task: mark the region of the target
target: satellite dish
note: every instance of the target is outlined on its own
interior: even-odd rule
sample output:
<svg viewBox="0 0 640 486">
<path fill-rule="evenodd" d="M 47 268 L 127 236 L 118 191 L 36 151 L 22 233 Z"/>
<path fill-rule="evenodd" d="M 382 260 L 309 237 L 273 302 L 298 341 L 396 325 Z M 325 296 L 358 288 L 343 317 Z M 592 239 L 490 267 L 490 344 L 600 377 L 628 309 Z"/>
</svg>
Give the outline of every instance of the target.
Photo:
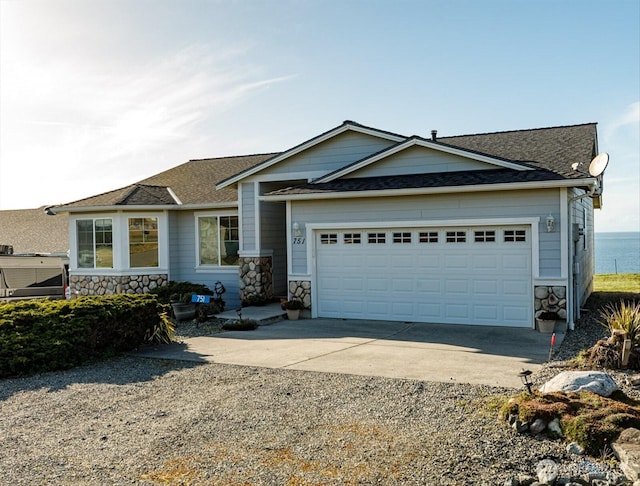
<svg viewBox="0 0 640 486">
<path fill-rule="evenodd" d="M 596 177 L 600 176 L 605 170 L 607 166 L 609 161 L 609 157 L 608 153 L 604 152 L 597 155 L 591 162 L 589 166 L 589 172 L 591 176 Z"/>
</svg>

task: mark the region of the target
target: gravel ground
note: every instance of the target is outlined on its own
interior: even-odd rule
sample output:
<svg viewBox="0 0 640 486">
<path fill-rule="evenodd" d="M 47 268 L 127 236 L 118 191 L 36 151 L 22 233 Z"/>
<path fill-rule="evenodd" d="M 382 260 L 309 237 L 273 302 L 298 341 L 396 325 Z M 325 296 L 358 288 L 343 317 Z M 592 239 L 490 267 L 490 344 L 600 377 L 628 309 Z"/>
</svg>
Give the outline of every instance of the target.
<svg viewBox="0 0 640 486">
<path fill-rule="evenodd" d="M 607 469 L 602 463 L 566 454 L 564 443 L 515 434 L 482 405 L 495 394 L 512 394 L 514 390 L 482 386 L 221 365 L 165 361 L 126 356 L 69 370 L 0 381 L 0 483 L 13 485 L 56 484 L 160 484 L 245 485 L 360 484 L 495 485 L 520 474 L 534 474 L 536 463 L 545 457 L 556 460 L 565 474 Z M 605 335 L 590 316 L 566 339 L 553 362 L 534 377 L 537 384 L 564 369 L 564 361 Z M 198 325 L 179 325 L 179 335 L 190 336 L 219 332 L 219 326 L 214 322 Z M 615 374 L 623 387 L 625 375 Z"/>
</svg>

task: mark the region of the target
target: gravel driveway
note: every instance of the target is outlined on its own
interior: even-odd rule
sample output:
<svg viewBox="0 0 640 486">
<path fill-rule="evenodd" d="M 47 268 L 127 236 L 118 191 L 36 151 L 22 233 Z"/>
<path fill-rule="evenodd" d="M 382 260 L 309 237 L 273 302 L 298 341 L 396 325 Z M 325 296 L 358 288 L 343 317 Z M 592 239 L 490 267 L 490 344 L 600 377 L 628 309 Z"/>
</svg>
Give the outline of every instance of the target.
<svg viewBox="0 0 640 486">
<path fill-rule="evenodd" d="M 171 484 L 234 485 L 371 484 L 486 485 L 500 484 L 519 473 L 533 474 L 537 461 L 549 457 L 559 462 L 564 471 L 590 470 L 595 464 L 566 454 L 564 444 L 516 434 L 480 405 L 486 397 L 515 390 L 454 383 L 442 383 L 290 370 L 278 370 L 217 364 L 199 364 L 126 356 L 61 372 L 0 381 L 0 476 L 2 484 Z M 580 344 L 585 332 L 571 333 Z M 556 371 L 547 367 L 547 376 Z"/>
</svg>

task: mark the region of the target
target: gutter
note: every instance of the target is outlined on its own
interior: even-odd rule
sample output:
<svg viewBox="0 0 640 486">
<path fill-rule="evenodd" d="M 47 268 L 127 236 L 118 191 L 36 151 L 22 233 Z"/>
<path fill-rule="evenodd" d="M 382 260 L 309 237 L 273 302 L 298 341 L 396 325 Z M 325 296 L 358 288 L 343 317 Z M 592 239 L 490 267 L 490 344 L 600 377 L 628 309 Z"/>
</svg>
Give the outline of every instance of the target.
<svg viewBox="0 0 640 486">
<path fill-rule="evenodd" d="M 303 194 L 264 195 L 257 198 L 261 201 L 316 200 L 321 199 L 345 199 L 375 197 L 409 196 L 420 195 L 477 192 L 541 189 L 585 186 L 592 187 L 597 181 L 593 178 L 577 179 L 553 181 L 489 184 L 462 186 L 447 186 L 431 188 L 419 188 L 384 190 L 347 191 L 315 192 Z"/>
</svg>

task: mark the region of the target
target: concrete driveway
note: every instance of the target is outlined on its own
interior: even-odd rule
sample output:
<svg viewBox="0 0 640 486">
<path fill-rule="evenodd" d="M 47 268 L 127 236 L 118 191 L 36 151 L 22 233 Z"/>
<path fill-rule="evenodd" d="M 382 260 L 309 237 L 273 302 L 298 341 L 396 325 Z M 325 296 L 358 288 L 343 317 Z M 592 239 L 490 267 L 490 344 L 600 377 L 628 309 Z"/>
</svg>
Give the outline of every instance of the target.
<svg viewBox="0 0 640 486">
<path fill-rule="evenodd" d="M 469 383 L 518 388 L 522 386 L 518 373 L 524 369 L 535 371 L 549 358 L 551 336 L 529 329 L 338 319 L 304 319 L 297 321 L 282 321 L 250 331 L 236 331 L 187 339 L 184 343 L 163 345 L 138 351 L 135 355 L 147 357 L 275 368 L 413 379 L 431 381 Z M 564 333 L 556 334 L 556 348 L 562 341 Z"/>
<path fill-rule="evenodd" d="M 139 350 L 136 355 L 154 358 L 196 361 L 272 368 L 341 373 L 446 382 L 456 382 L 518 388 L 522 386 L 518 373 L 524 368 L 535 372 L 549 357 L 551 336 L 528 329 L 493 327 L 331 319 L 318 318 L 295 321 L 284 320 L 252 331 L 233 331 L 206 337 L 189 338 L 183 342 Z M 556 334 L 556 347 L 560 345 L 565 334 Z"/>
</svg>

